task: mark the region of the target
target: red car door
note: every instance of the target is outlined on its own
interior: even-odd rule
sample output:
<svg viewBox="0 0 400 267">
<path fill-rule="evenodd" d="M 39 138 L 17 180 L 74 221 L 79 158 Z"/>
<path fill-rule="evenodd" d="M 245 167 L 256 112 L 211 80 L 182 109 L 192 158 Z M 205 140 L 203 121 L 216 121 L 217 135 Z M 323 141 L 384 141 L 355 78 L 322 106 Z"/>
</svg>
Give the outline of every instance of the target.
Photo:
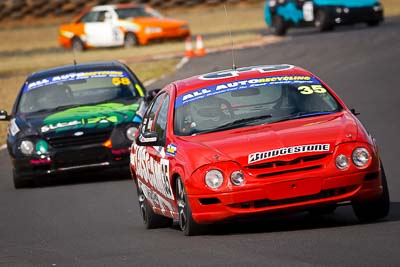
<svg viewBox="0 0 400 267">
<path fill-rule="evenodd" d="M 142 151 L 136 154 L 141 156 L 136 158 L 138 162 L 136 171 L 142 187 L 143 192 L 146 192 L 149 188 L 146 198 L 152 202 L 153 207 L 154 207 L 167 216 L 172 217 L 173 215 L 173 204 L 175 200 L 170 180 L 170 162 L 166 154 L 166 130 L 170 97 L 166 92 L 156 97 L 151 108 L 149 110 L 144 117 L 140 135 L 145 135 L 148 133 L 155 133 L 157 136 L 157 145 L 148 145 L 138 146 L 137 149 Z"/>
</svg>

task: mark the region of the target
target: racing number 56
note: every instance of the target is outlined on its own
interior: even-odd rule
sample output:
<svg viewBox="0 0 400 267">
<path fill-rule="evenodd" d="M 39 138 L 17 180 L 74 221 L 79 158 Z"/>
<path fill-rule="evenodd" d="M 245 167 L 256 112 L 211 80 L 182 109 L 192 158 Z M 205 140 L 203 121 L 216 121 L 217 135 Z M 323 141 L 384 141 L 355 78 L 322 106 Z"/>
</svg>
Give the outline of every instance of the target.
<svg viewBox="0 0 400 267">
<path fill-rule="evenodd" d="M 321 85 L 312 85 L 310 86 L 302 86 L 298 87 L 298 91 L 299 90 L 301 94 L 305 94 L 306 95 L 315 93 L 322 94 L 327 92 L 327 90 Z"/>
<path fill-rule="evenodd" d="M 131 83 L 129 79 L 130 78 L 112 78 L 112 82 L 115 86 L 122 85 L 120 84 L 125 85 L 130 85 Z"/>
</svg>

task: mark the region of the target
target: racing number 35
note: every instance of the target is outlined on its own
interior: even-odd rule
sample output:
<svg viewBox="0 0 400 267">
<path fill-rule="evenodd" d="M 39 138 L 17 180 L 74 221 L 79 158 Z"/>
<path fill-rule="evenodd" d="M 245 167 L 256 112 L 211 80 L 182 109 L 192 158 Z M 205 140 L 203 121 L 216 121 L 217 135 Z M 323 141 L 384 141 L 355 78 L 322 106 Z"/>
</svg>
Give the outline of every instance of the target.
<svg viewBox="0 0 400 267">
<path fill-rule="evenodd" d="M 312 85 L 310 86 L 302 86 L 298 87 L 298 91 L 299 90 L 301 94 L 305 94 L 306 95 L 316 93 L 322 94 L 327 92 L 327 90 L 321 85 Z"/>
</svg>

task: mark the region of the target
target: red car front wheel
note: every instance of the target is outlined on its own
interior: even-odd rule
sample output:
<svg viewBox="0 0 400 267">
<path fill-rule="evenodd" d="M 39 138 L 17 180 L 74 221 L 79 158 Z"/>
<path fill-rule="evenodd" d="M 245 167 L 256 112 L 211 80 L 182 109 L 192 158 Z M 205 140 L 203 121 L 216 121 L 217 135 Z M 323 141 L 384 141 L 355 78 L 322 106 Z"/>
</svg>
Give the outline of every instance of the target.
<svg viewBox="0 0 400 267">
<path fill-rule="evenodd" d="M 383 191 L 382 195 L 378 198 L 374 200 L 365 202 L 353 202 L 352 205 L 355 214 L 358 219 L 362 222 L 368 222 L 377 220 L 385 217 L 388 215 L 390 208 L 390 200 L 387 182 L 385 172 L 381 162 L 382 178 L 382 183 Z"/>
<path fill-rule="evenodd" d="M 200 234 L 203 228 L 203 227 L 195 222 L 192 216 L 192 212 L 190 207 L 184 186 L 183 182 L 182 181 L 180 177 L 176 181 L 176 187 L 177 199 L 179 218 L 179 224 L 180 228 L 186 236 L 191 236 Z"/>
</svg>

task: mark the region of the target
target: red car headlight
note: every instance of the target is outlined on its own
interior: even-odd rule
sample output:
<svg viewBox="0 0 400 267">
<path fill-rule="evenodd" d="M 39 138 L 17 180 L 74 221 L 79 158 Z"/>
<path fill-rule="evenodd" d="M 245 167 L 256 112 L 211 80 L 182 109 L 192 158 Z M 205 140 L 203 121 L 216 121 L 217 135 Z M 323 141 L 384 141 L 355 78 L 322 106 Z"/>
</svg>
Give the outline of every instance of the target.
<svg viewBox="0 0 400 267">
<path fill-rule="evenodd" d="M 190 179 L 186 179 L 187 193 L 190 194 L 205 194 L 219 192 L 221 193 L 226 192 L 231 192 L 236 189 L 246 184 L 247 175 L 245 171 L 241 169 L 241 167 L 238 163 L 231 161 L 220 161 L 204 165 L 198 168 L 190 175 Z"/>
<path fill-rule="evenodd" d="M 245 180 L 244 175 L 242 171 L 236 171 L 232 172 L 230 177 L 232 184 L 236 185 L 237 186 L 243 185 Z"/>
<path fill-rule="evenodd" d="M 366 166 L 369 162 L 371 159 L 370 153 L 369 153 L 367 149 L 362 147 L 357 147 L 359 148 L 354 149 L 352 153 L 352 160 L 355 166 L 362 168 Z"/>
<path fill-rule="evenodd" d="M 341 170 L 344 170 L 348 168 L 349 166 L 349 159 L 343 154 L 341 154 L 337 156 L 335 161 L 336 165 L 337 168 Z"/>
<path fill-rule="evenodd" d="M 207 171 L 205 177 L 205 182 L 209 188 L 210 187 L 212 189 L 218 189 L 222 184 L 224 180 L 224 177 L 222 172 L 218 170 L 214 169 Z"/>
<path fill-rule="evenodd" d="M 335 152 L 335 158 L 334 163 L 337 169 L 342 171 L 347 170 L 352 171 L 356 171 L 360 169 L 365 169 L 369 167 L 373 163 L 377 156 L 375 151 L 373 147 L 366 143 L 356 142 L 354 143 L 346 143 L 338 145 Z"/>
</svg>

